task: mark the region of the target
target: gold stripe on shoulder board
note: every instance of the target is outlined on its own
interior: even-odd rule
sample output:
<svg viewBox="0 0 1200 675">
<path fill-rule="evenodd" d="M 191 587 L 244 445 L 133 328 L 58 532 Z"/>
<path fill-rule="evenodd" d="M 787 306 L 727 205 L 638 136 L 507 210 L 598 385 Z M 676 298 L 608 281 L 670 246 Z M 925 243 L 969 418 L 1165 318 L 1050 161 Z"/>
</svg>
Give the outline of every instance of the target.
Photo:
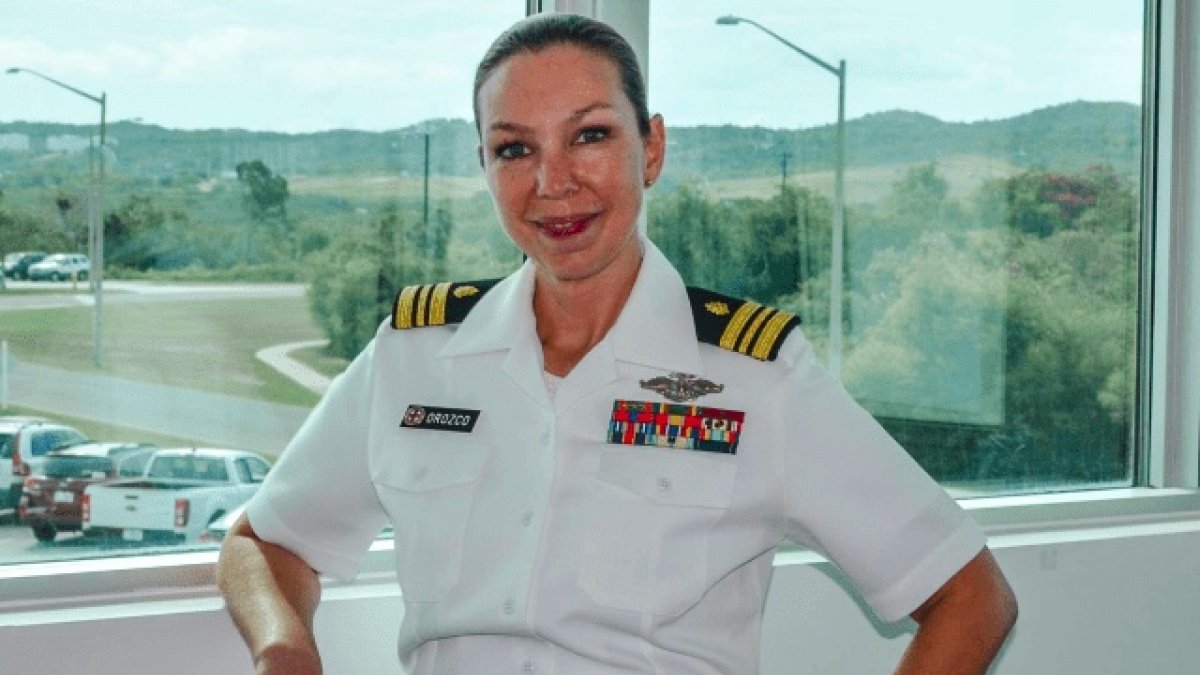
<svg viewBox="0 0 1200 675">
<path fill-rule="evenodd" d="M 766 318 L 776 311 L 774 308 L 763 306 L 755 315 L 753 320 L 743 334 L 737 349 L 739 353 L 745 354 L 749 353 L 751 341 Z"/>
<path fill-rule="evenodd" d="M 405 329 L 413 327 L 413 302 L 419 286 L 406 286 L 398 296 L 395 309 L 393 316 L 393 321 L 396 328 Z"/>
<path fill-rule="evenodd" d="M 696 286 L 688 286 L 686 290 L 691 308 L 697 339 L 701 342 L 763 361 L 775 361 L 781 346 L 794 327 L 800 325 L 800 319 L 796 314 L 747 299 L 738 299 Z"/>
<path fill-rule="evenodd" d="M 426 326 L 426 313 L 428 300 L 432 285 L 422 285 L 418 293 L 417 304 L 415 321 L 415 325 L 419 327 Z"/>
<path fill-rule="evenodd" d="M 739 339 L 746 324 L 752 315 L 762 306 L 758 303 L 753 301 L 745 301 L 736 311 L 731 318 L 720 339 L 719 347 L 736 352 Z"/>
<path fill-rule="evenodd" d="M 444 282 L 436 285 L 433 290 L 430 307 L 428 325 L 433 326 L 440 326 L 446 324 L 446 315 L 445 317 L 446 304 L 452 282 Z"/>
<path fill-rule="evenodd" d="M 792 313 L 784 311 L 778 311 L 767 323 L 761 332 L 750 355 L 759 360 L 768 360 L 784 326 L 796 316 Z"/>
</svg>

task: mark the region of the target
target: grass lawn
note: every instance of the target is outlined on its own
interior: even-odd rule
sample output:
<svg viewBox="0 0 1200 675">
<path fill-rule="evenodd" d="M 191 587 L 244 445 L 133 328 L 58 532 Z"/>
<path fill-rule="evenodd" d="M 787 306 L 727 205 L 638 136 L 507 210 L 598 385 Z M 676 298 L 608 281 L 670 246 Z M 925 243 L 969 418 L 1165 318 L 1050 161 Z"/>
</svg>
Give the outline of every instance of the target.
<svg viewBox="0 0 1200 675">
<path fill-rule="evenodd" d="M 327 352 L 326 347 L 311 347 L 294 350 L 290 354 L 292 358 L 306 365 L 316 371 L 331 378 L 341 373 L 349 364 L 349 360 L 336 356 L 331 355 Z"/>
<path fill-rule="evenodd" d="M 306 298 L 276 298 L 272 299 L 233 299 L 162 302 L 111 303 L 104 307 L 103 373 L 135 380 L 165 384 L 288 404 L 312 406 L 318 397 L 254 358 L 257 349 L 281 343 L 324 338 L 312 319 Z M 7 340 L 16 359 L 85 372 L 97 372 L 93 365 L 92 310 L 86 306 L 58 309 L 0 311 L 0 336 Z"/>
<path fill-rule="evenodd" d="M 203 443 L 192 439 L 112 425 L 87 419 L 64 416 L 56 413 L 52 414 L 23 407 L 11 406 L 7 408 L 0 408 L 0 416 L 15 415 L 44 417 L 60 424 L 64 424 L 75 428 L 91 439 L 150 443 L 163 447 L 192 447 Z"/>
</svg>

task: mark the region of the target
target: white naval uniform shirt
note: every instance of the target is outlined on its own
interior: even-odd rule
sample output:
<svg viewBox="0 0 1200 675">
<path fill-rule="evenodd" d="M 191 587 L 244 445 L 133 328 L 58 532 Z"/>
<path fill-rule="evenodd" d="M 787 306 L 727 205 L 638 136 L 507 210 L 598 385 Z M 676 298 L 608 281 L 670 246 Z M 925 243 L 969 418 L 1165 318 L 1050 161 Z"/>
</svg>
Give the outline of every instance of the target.
<svg viewBox="0 0 1200 675">
<path fill-rule="evenodd" d="M 611 332 L 560 382 L 553 400 L 547 394 L 531 303 L 534 278 L 530 263 L 489 291 L 460 325 L 394 330 L 387 326 L 339 378 L 288 447 L 247 510 L 256 533 L 297 553 L 316 570 L 341 578 L 353 577 L 370 542 L 389 519 L 395 526 L 397 571 L 406 608 L 397 646 L 402 662 L 413 675 L 525 673 L 572 675 L 647 673 L 747 675 L 758 670 L 760 621 L 775 550 L 784 538 L 815 548 L 841 567 L 881 618 L 893 621 L 911 612 L 981 549 L 985 539 L 977 526 L 818 365 L 799 329 L 789 335 L 774 362 L 765 362 L 698 342 L 685 287 L 675 270 L 652 244 L 646 241 L 644 261 L 634 289 Z M 606 443 L 614 400 L 665 401 L 638 381 L 675 372 L 690 373 L 724 385 L 723 392 L 701 396 L 696 404 L 745 412 L 736 455 Z M 481 411 L 471 434 L 399 426 L 406 408 L 411 404 Z"/>
</svg>

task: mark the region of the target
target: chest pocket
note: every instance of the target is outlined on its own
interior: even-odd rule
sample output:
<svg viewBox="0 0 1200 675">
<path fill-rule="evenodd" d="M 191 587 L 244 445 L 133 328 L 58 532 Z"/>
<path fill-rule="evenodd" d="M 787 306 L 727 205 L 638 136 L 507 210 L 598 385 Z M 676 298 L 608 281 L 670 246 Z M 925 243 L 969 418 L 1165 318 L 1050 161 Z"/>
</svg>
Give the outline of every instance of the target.
<svg viewBox="0 0 1200 675">
<path fill-rule="evenodd" d="M 624 610 L 676 617 L 699 600 L 709 587 L 708 552 L 712 530 L 731 504 L 736 476 L 736 464 L 724 457 L 712 457 L 701 452 L 638 447 L 606 446 L 597 471 L 597 505 L 590 524 L 579 579 L 580 586 L 598 604 Z"/>
<path fill-rule="evenodd" d="M 476 438 L 461 434 L 413 430 L 385 445 L 372 475 L 379 496 L 392 521 L 395 531 L 397 570 L 403 594 L 407 601 L 430 602 L 442 600 L 459 583 L 464 549 L 475 494 L 491 449 L 489 445 Z"/>
</svg>

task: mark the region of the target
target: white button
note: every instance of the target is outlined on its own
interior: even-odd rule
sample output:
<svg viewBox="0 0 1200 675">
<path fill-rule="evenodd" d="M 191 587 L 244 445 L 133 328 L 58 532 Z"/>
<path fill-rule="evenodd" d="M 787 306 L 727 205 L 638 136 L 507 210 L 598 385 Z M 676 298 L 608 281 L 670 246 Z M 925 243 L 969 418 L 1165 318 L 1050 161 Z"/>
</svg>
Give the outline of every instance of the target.
<svg viewBox="0 0 1200 675">
<path fill-rule="evenodd" d="M 522 524 L 527 527 L 532 523 L 534 515 L 532 511 L 528 511 L 523 514 L 521 520 Z"/>
<path fill-rule="evenodd" d="M 502 606 L 503 612 L 508 615 L 512 615 L 515 611 L 515 603 L 513 599 L 510 598 L 505 600 Z"/>
<path fill-rule="evenodd" d="M 535 665 L 532 660 L 527 659 L 524 663 L 523 668 L 524 672 L 529 673 L 533 673 L 536 669 Z"/>
<path fill-rule="evenodd" d="M 542 445 L 549 444 L 551 437 L 550 430 L 545 430 L 540 434 L 539 441 Z"/>
<path fill-rule="evenodd" d="M 671 480 L 667 477 L 660 477 L 658 481 L 658 487 L 660 491 L 664 492 L 668 492 L 671 490 L 672 486 Z"/>
<path fill-rule="evenodd" d="M 420 467 L 414 471 L 414 478 L 419 482 L 423 481 L 427 477 L 428 473 L 428 467 Z"/>
</svg>

